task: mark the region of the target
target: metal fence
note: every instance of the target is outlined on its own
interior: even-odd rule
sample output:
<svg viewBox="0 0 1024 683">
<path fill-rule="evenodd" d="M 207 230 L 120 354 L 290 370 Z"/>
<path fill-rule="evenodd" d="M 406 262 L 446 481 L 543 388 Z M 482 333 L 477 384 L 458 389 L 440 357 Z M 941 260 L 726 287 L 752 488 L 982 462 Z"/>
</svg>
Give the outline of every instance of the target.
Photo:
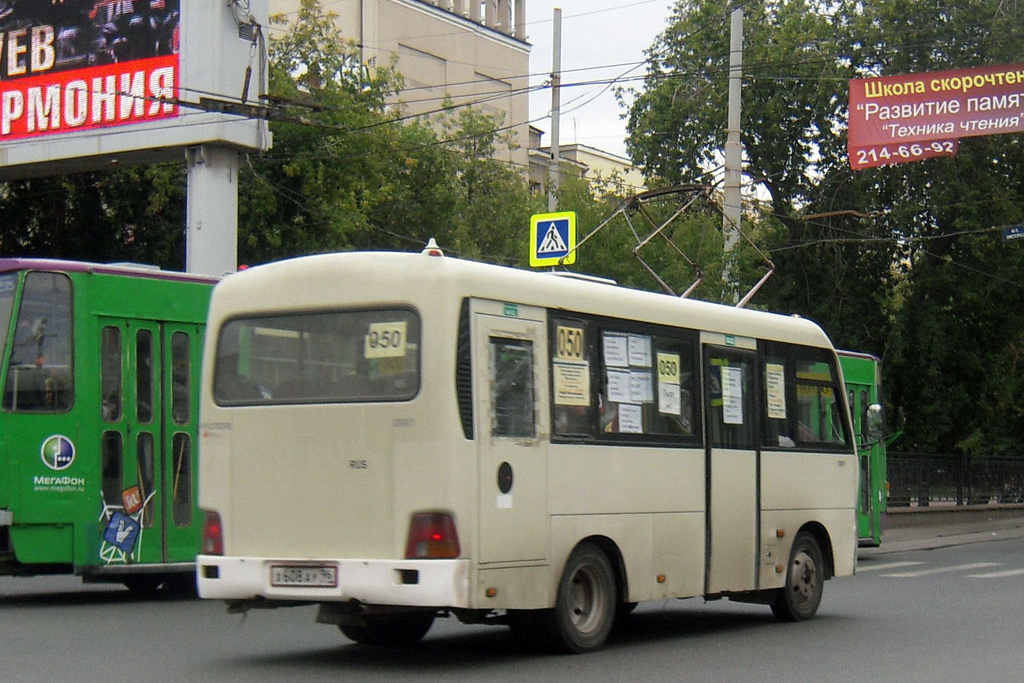
<svg viewBox="0 0 1024 683">
<path fill-rule="evenodd" d="M 927 506 L 934 503 L 964 505 L 982 505 L 992 503 L 1024 503 L 1024 457 L 989 456 L 983 457 L 960 454 L 936 454 L 890 451 L 887 455 L 887 471 L 889 483 L 888 507 Z"/>
</svg>

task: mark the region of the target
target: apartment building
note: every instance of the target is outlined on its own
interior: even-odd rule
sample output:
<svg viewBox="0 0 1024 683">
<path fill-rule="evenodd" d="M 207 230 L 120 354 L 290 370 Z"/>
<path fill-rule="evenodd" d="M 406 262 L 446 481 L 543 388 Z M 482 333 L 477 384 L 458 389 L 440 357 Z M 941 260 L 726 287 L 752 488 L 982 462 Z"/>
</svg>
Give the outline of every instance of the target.
<svg viewBox="0 0 1024 683">
<path fill-rule="evenodd" d="M 439 111 L 446 98 L 456 105 L 473 105 L 478 111 L 499 115 L 512 134 L 512 149 L 502 149 L 497 156 L 516 165 L 525 175 L 529 166 L 529 119 L 528 102 L 529 46 L 525 29 L 526 0 L 321 0 L 321 8 L 335 15 L 335 23 L 342 35 L 361 47 L 364 62 L 370 67 L 395 63 L 407 86 L 398 98 L 407 114 L 429 114 Z M 270 0 L 270 14 L 296 15 L 301 0 Z"/>
</svg>

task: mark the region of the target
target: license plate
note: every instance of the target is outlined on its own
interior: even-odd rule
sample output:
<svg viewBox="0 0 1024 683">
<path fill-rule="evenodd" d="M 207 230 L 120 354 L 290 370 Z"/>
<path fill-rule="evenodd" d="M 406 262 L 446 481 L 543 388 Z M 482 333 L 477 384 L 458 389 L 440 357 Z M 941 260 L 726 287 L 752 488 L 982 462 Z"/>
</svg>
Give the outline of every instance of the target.
<svg viewBox="0 0 1024 683">
<path fill-rule="evenodd" d="M 337 567 L 333 565 L 271 565 L 271 585 L 277 587 L 297 586 L 306 587 L 327 587 L 332 588 L 337 587 Z"/>
</svg>

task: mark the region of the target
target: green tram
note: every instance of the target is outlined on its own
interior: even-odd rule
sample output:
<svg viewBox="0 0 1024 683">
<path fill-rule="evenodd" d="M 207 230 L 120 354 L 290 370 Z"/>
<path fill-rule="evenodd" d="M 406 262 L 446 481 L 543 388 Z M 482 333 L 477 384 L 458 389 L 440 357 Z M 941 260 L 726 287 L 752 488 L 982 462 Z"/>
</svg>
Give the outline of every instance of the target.
<svg viewBox="0 0 1024 683">
<path fill-rule="evenodd" d="M 178 582 L 184 587 L 193 583 L 194 562 L 201 540 L 202 518 L 196 504 L 196 452 L 199 382 L 203 332 L 214 279 L 133 265 L 105 265 L 58 260 L 0 259 L 0 339 L 4 349 L 0 374 L 0 574 L 15 575 L 73 573 L 88 581 L 122 582 L 131 589 L 148 590 Z"/>
<path fill-rule="evenodd" d="M 848 401 L 852 415 L 859 460 L 860 478 L 859 499 L 857 509 L 858 539 L 861 546 L 880 546 L 884 524 L 887 495 L 886 449 L 881 401 L 881 360 L 872 355 L 840 350 L 838 354 L 848 395 Z"/>
</svg>

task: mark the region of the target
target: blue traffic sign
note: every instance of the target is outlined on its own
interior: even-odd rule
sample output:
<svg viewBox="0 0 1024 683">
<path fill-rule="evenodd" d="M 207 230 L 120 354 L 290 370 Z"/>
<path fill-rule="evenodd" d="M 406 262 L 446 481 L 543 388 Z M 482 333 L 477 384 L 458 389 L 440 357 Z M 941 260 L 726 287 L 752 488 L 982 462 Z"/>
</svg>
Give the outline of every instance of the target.
<svg viewBox="0 0 1024 683">
<path fill-rule="evenodd" d="M 575 263 L 576 253 L 576 212 L 562 212 L 560 213 L 538 214 L 531 216 L 530 241 L 531 239 L 530 265 L 536 267 Z"/>
<path fill-rule="evenodd" d="M 1003 234 L 1004 240 L 1009 241 L 1024 239 L 1024 225 L 1015 225 L 1003 229 Z"/>
</svg>

